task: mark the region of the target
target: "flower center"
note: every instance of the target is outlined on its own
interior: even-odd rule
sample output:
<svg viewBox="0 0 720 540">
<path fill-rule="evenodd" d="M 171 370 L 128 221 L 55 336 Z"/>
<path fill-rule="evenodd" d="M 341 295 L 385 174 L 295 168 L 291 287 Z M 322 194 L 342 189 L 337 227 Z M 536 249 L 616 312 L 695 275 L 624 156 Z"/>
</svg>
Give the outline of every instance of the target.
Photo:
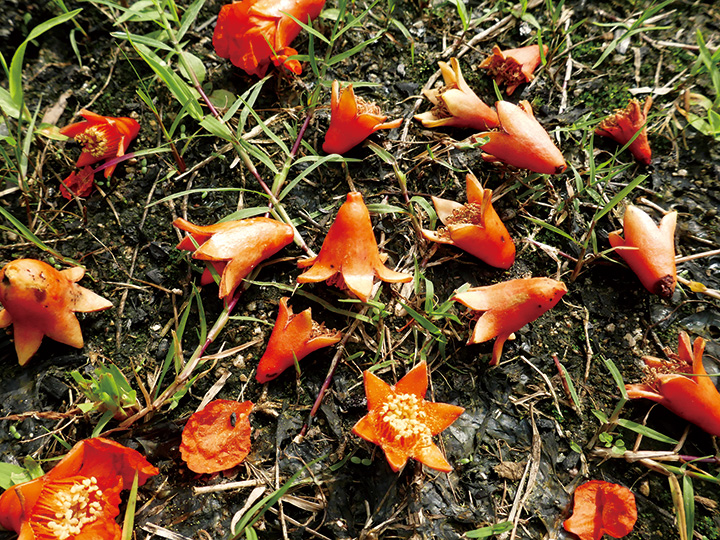
<svg viewBox="0 0 720 540">
<path fill-rule="evenodd" d="M 426 414 L 421 407 L 421 400 L 413 394 L 394 394 L 379 410 L 381 435 L 387 440 L 400 442 L 406 444 L 426 446 L 431 444 L 432 433 L 425 422 Z"/>
<path fill-rule="evenodd" d="M 82 478 L 77 477 L 68 481 L 55 482 L 45 488 L 50 487 L 54 492 L 45 500 L 39 500 L 37 509 L 38 525 L 45 528 L 59 540 L 64 540 L 79 535 L 85 526 L 95 521 L 102 515 L 103 511 L 101 500 L 103 494 L 97 485 L 96 477 Z M 39 533 L 36 537 L 43 537 Z"/>
<path fill-rule="evenodd" d="M 85 151 L 89 153 L 94 157 L 99 157 L 103 156 L 108 152 L 110 145 L 106 126 L 95 125 L 88 128 L 81 133 L 75 136 L 75 140 L 83 146 Z"/>
<path fill-rule="evenodd" d="M 378 105 L 373 102 L 368 101 L 359 96 L 356 96 L 356 100 L 357 112 L 358 115 L 365 114 L 369 114 L 378 116 L 382 116 L 382 112 Z"/>
</svg>

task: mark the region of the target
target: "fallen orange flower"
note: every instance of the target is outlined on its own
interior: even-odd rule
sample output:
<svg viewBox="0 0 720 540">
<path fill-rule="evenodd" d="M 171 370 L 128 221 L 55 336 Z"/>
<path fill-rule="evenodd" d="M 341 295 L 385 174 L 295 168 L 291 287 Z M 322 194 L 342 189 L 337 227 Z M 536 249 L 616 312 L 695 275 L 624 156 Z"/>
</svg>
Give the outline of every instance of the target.
<svg viewBox="0 0 720 540">
<path fill-rule="evenodd" d="M 361 143 L 373 133 L 381 129 L 390 129 L 399 127 L 402 123 L 402 119 L 386 122 L 387 116 L 382 115 L 380 109 L 375 103 L 366 101 L 360 97 L 356 97 L 351 84 L 341 91 L 339 82 L 335 80 L 332 84 L 331 101 L 331 121 L 323 145 L 323 150 L 329 154 L 343 154 Z"/>
<path fill-rule="evenodd" d="M 638 277 L 647 290 L 664 298 L 669 298 L 673 293 L 677 282 L 675 259 L 674 234 L 678 213 L 674 211 L 664 215 L 658 227 L 648 214 L 634 205 L 628 205 L 623 218 L 623 226 L 624 240 L 616 230 L 609 234 L 610 245 L 615 248 L 638 248 L 636 249 L 618 249 L 617 251 Z"/>
<path fill-rule="evenodd" d="M 637 519 L 637 512 L 634 495 L 631 491 L 623 486 L 599 480 L 592 480 L 578 487 L 574 494 L 573 515 L 563 523 L 565 530 L 576 535 L 582 540 L 600 540 L 605 533 L 615 538 L 622 538 L 631 532 Z"/>
<path fill-rule="evenodd" d="M 490 365 L 496 365 L 501 357 L 503 346 L 510 335 L 554 307 L 567 291 L 564 283 L 548 278 L 526 278 L 512 280 L 488 286 L 470 288 L 465 292 L 456 294 L 453 298 L 472 310 L 482 312 L 467 344 L 483 343 L 497 336 L 493 349 Z"/>
<path fill-rule="evenodd" d="M 506 269 L 513 264 L 515 257 L 515 245 L 505 226 L 492 206 L 492 189 L 483 189 L 476 177 L 467 173 L 466 179 L 467 203 L 463 205 L 453 201 L 432 197 L 438 217 L 445 227 L 434 231 L 422 229 L 422 234 L 427 240 L 456 246 L 484 261 L 491 266 Z"/>
<path fill-rule="evenodd" d="M 649 165 L 651 161 L 651 151 L 647 135 L 646 125 L 648 112 L 652 104 L 652 99 L 649 95 L 641 108 L 640 102 L 634 98 L 630 100 L 626 108 L 615 111 L 614 115 L 608 117 L 603 120 L 595 131 L 595 134 L 611 138 L 624 147 L 636 134 L 640 132 L 628 148 L 636 159 L 645 165 Z"/>
<path fill-rule="evenodd" d="M 74 139 L 83 146 L 83 150 L 76 164 L 79 169 L 94 164 L 104 159 L 109 159 L 123 156 L 127 150 L 131 142 L 139 134 L 140 126 L 136 120 L 126 117 L 110 117 L 102 116 L 84 109 L 79 112 L 85 119 L 85 121 L 71 124 L 61 129 L 60 133 Z M 104 174 L 105 178 L 110 178 L 115 168 L 115 164 L 105 169 Z"/>
<path fill-rule="evenodd" d="M 492 54 L 480 64 L 480 68 L 487 69 L 498 85 L 507 84 L 506 92 L 510 96 L 519 85 L 533 80 L 535 71 L 541 62 L 540 49 L 538 45 L 534 45 L 502 51 L 499 47 L 495 44 Z M 543 55 L 547 54 L 549 48 L 543 44 Z"/>
<path fill-rule="evenodd" d="M 207 226 L 199 226 L 178 217 L 172 224 L 176 227 L 189 233 L 198 245 L 197 249 L 191 237 L 187 237 L 178 244 L 177 248 L 192 251 L 194 259 L 209 261 L 221 274 L 219 289 L 219 298 L 232 297 L 235 290 L 242 280 L 262 261 L 273 255 L 292 241 L 294 235 L 292 227 L 273 219 L 262 217 L 241 220 L 229 221 Z"/>
<path fill-rule="evenodd" d="M 72 199 L 73 195 L 79 197 L 86 197 L 91 194 L 94 186 L 94 173 L 91 166 L 84 166 L 79 173 L 74 171 L 61 183 L 60 190 L 62 195 L 67 199 Z"/>
<path fill-rule="evenodd" d="M 243 0 L 222 6 L 213 35 L 213 46 L 220 57 L 228 59 L 236 66 L 253 75 L 264 77 L 271 62 L 276 66 L 282 66 L 298 75 L 302 72 L 300 63 L 296 60 L 288 60 L 289 56 L 298 54 L 296 50 L 289 46 L 301 31 L 301 27 L 291 17 L 306 23 L 318 16 L 325 4 L 325 0 Z"/>
<path fill-rule="evenodd" d="M 484 130 L 497 127 L 499 122 L 497 113 L 483 102 L 466 83 L 462 75 L 458 61 L 454 56 L 450 60 L 450 66 L 444 62 L 439 63 L 445 86 L 439 89 L 424 90 L 423 94 L 435 105 L 430 111 L 414 116 L 415 120 L 421 121 L 424 127 L 430 128 L 446 126 L 450 127 L 473 128 L 479 130 Z"/>
<path fill-rule="evenodd" d="M 643 357 L 643 360 L 650 370 L 650 374 L 646 383 L 625 385 L 629 399 L 647 398 L 659 403 L 680 417 L 697 425 L 712 435 L 720 436 L 720 394 L 705 370 L 702 360 L 706 341 L 698 336 L 692 346 L 687 333 L 680 331 L 678 353 L 667 353 L 671 360 L 667 361 L 652 357 Z"/>
<path fill-rule="evenodd" d="M 18 540 L 75 540 L 120 539 L 121 531 L 114 518 L 119 514 L 120 491 L 131 486 L 137 472 L 138 485 L 143 485 L 149 477 L 156 475 L 160 472 L 136 451 L 104 438 L 95 438 L 79 441 L 50 472 L 31 481 L 12 486 L 0 496 L 0 528 L 12 530 L 19 534 Z"/>
<path fill-rule="evenodd" d="M 383 449 L 391 469 L 396 472 L 404 466 L 409 458 L 413 458 L 429 467 L 442 472 L 450 472 L 452 467 L 432 440 L 432 436 L 437 435 L 449 426 L 464 412 L 464 408 L 450 404 L 430 402 L 425 400 L 428 385 L 427 364 L 423 361 L 411 370 L 394 386 L 388 385 L 369 371 L 363 372 L 368 408 L 369 412 L 352 429 L 353 433 L 366 440 L 378 445 Z"/>
<path fill-rule="evenodd" d="M 327 330 L 324 326 L 312 320 L 312 315 L 310 307 L 298 314 L 294 314 L 287 304 L 288 298 L 281 298 L 278 316 L 265 352 L 258 364 L 256 378 L 258 382 L 265 383 L 277 377 L 284 371 L 309 354 L 321 348 L 329 346 L 341 340 L 341 333 Z"/>
<path fill-rule="evenodd" d="M 180 450 L 182 459 L 187 463 L 189 469 L 200 474 L 219 472 L 234 467 L 243 461 L 250 451 L 251 439 L 251 427 L 248 416 L 254 405 L 249 401 L 241 402 L 218 399 L 209 403 L 201 410 L 190 416 L 183 430 Z"/>
<path fill-rule="evenodd" d="M 529 102 L 523 100 L 517 105 L 504 101 L 500 101 L 496 103 L 501 130 L 481 133 L 474 135 L 473 140 L 488 137 L 489 141 L 482 146 L 482 150 L 490 155 L 483 154 L 483 158 L 488 161 L 500 161 L 519 168 L 528 169 L 535 172 L 547 174 L 557 174 L 563 172 L 566 168 L 566 164 L 562 154 L 553 143 L 548 134 L 535 118 Z"/>
<path fill-rule="evenodd" d="M 5 309 L 0 312 L 0 329 L 13 324 L 15 347 L 20 365 L 25 365 L 38 349 L 44 336 L 76 348 L 83 348 L 84 342 L 79 323 L 73 312 L 92 312 L 112 308 L 111 302 L 76 283 L 84 276 L 85 270 L 79 267 L 59 271 L 44 262 L 32 259 L 19 259 L 6 264 L 0 271 L 0 301 Z"/>
<path fill-rule="evenodd" d="M 299 261 L 299 268 L 311 267 L 297 278 L 298 283 L 307 283 L 324 281 L 348 289 L 364 302 L 368 301 L 376 275 L 382 281 L 393 283 L 413 281 L 411 275 L 391 270 L 385 266 L 375 239 L 368 210 L 359 191 L 347 194 L 346 202 L 341 206 L 336 217 L 327 234 L 320 251 L 317 256 Z"/>
</svg>

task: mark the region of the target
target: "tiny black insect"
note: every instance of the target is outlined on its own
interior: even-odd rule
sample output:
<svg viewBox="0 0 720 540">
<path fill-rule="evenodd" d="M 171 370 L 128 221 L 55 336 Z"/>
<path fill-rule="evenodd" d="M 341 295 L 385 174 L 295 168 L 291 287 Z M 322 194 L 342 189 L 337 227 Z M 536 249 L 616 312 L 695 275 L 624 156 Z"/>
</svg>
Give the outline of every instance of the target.
<svg viewBox="0 0 720 540">
<path fill-rule="evenodd" d="M 233 412 L 230 416 L 230 422 L 232 427 L 235 427 L 237 419 L 237 416 L 235 412 Z"/>
</svg>

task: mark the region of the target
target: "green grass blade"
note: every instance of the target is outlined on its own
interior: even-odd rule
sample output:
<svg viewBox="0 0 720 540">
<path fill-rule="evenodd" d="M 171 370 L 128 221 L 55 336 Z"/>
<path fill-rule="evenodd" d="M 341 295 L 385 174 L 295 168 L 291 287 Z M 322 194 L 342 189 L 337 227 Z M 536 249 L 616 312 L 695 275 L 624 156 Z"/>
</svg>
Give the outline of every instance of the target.
<svg viewBox="0 0 720 540">
<path fill-rule="evenodd" d="M 618 418 L 616 423 L 620 426 L 657 441 L 669 444 L 676 444 L 679 442 L 674 439 L 648 427 L 623 418 Z"/>
</svg>

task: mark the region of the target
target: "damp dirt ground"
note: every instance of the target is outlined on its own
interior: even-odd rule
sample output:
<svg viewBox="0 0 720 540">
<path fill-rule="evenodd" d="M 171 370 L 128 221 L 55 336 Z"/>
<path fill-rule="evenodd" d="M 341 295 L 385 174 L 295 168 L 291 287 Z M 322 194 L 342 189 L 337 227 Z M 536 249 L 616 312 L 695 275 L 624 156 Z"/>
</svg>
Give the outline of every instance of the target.
<svg viewBox="0 0 720 540">
<path fill-rule="evenodd" d="M 335 51 L 347 51 L 373 37 L 372 43 L 329 67 L 321 81 L 307 61 L 299 78 L 271 70 L 242 131 L 276 168 L 283 168 L 283 144 L 291 148 L 306 117 L 313 89 L 323 86 L 288 180 L 310 167 L 302 158 L 319 154 L 330 119 L 330 81 L 354 82 L 357 93 L 403 123 L 400 128 L 378 132 L 369 139 L 395 160 L 397 170 L 366 144 L 345 153 L 346 162 L 324 162 L 294 186 L 282 203 L 309 247 L 317 252 L 346 193 L 359 190 L 373 211 L 373 229 L 392 267 L 416 276 L 411 286 L 381 285 L 367 310 L 344 291 L 323 283 L 294 288 L 303 251 L 292 244 L 274 256 L 242 294 L 229 322 L 211 345 L 191 387 L 175 401 L 122 429 L 112 420 L 102 434 L 141 451 L 161 472 L 138 491 L 135 538 L 231 539 L 233 519 L 244 514 L 252 497 L 269 495 L 314 461 L 280 500 L 260 515 L 254 526 L 258 538 L 464 538 L 465 532 L 509 522 L 497 538 L 573 538 L 561 525 L 570 514 L 573 490 L 584 481 L 600 479 L 625 485 L 635 493 L 639 518 L 630 539 L 678 538 L 676 503 L 663 464 L 681 467 L 679 462 L 637 460 L 643 450 L 702 457 L 719 455 L 715 438 L 646 399 L 626 403 L 618 412 L 621 394 L 611 366 L 625 384 L 644 380 L 643 355 L 665 357 L 664 348 L 677 349 L 679 331 L 707 339 L 707 371 L 720 373 L 720 312 L 718 299 L 681 283 L 667 300 L 649 294 L 616 254 L 596 255 L 609 249 L 608 233 L 621 228 L 624 205 L 633 202 L 659 220 L 665 210 L 679 212 L 675 240 L 680 278 L 720 290 L 720 138 L 689 125 L 686 113 L 705 114 L 694 94 L 717 100 L 709 70 L 697 68 L 699 30 L 712 53 L 720 43 L 720 12 L 713 2 L 530 2 L 524 7 L 503 1 L 467 3 L 467 29 L 454 3 L 385 2 L 348 4 L 348 13 L 363 20 L 337 40 Z M 188 115 L 120 32 L 162 38 L 153 19 L 120 22 L 123 11 L 109 2 L 66 2 L 66 8 L 83 12 L 28 43 L 22 79 L 28 111 L 58 128 L 77 120 L 80 109 L 138 119 L 142 129 L 129 150 L 162 149 L 124 162 L 86 198 L 66 200 L 58 189 L 79 156 L 78 145 L 38 134 L 29 140 L 22 183 L 12 144 L 27 132 L 11 119 L 3 123 L 0 262 L 32 257 L 66 268 L 59 256 L 81 263 L 88 271 L 81 284 L 114 302 L 112 310 L 79 315 L 86 346 L 78 350 L 46 339 L 35 357 L 23 368 L 17 364 L 10 327 L 0 334 L 0 462 L 22 465 L 30 455 L 48 471 L 65 447 L 92 435 L 101 415 L 76 408 L 86 400 L 70 372 L 90 376 L 98 366 L 116 364 L 145 405 L 139 383 L 150 389 L 170 350 L 186 361 L 197 347 L 204 321 L 211 327 L 223 309 L 214 284 L 198 288 L 202 266 L 175 247 L 181 237 L 171 224 L 178 216 L 206 226 L 240 210 L 268 205 L 258 183 L 229 145 Z M 507 100 L 529 100 L 538 120 L 552 135 L 570 167 L 550 177 L 483 161 L 481 149 L 464 144 L 472 130 L 424 128 L 411 117 L 431 107 L 420 94 L 430 79 L 438 80 L 438 62 L 457 56 L 468 84 L 489 104 L 496 100 L 492 80 L 478 66 L 495 44 L 508 48 L 537 43 L 538 35 L 550 50 L 534 81 L 518 88 Z M 448 475 L 413 462 L 394 474 L 380 449 L 351 434 L 352 427 L 367 412 L 361 373 L 368 368 L 391 384 L 424 359 L 432 372 L 428 399 L 463 406 L 466 412 L 436 440 L 455 469 Z M 428 228 L 430 219 L 419 201 L 435 196 L 464 202 L 468 170 L 496 194 L 494 205 L 516 243 L 517 259 L 509 270 L 495 269 L 453 247 L 429 244 L 415 233 L 410 211 Z M 520 330 L 505 346 L 500 366 L 489 367 L 492 342 L 466 347 L 473 315 L 450 299 L 462 285 L 480 286 L 534 275 L 565 281 L 569 291 L 555 308 Z M 189 470 L 178 453 L 183 426 L 205 397 L 254 401 L 252 449 L 244 463 L 221 474 L 199 475 Z M 296 312 L 311 306 L 315 320 L 350 334 L 317 415 L 308 417 L 337 349 L 320 349 L 267 385 L 258 384 L 254 375 L 284 295 Z M 207 0 L 187 29 L 181 46 L 205 66 L 204 92 L 230 103 L 258 82 L 214 53 L 211 36 L 222 2 Z M 600 120 L 633 98 L 653 95 L 648 125 L 653 161 L 645 168 L 610 140 L 590 136 Z M 8 62 L 33 27 L 63 12 L 56 2 L 1 1 L 7 23 L 0 30 L 0 50 Z M 720 538 L 716 463 L 696 465 L 708 477 L 693 477 L 695 538 Z M 682 444 L 657 441 L 606 420 L 614 414 L 626 425 L 642 424 Z M 313 28 L 329 36 L 339 7 L 330 0 Z M 644 180 L 595 224 L 592 217 L 640 175 Z M 251 156 L 265 182 L 272 183 L 272 168 Z M 311 43 L 305 31 L 292 44 L 303 55 Z M 173 157 L 163 127 L 181 155 L 185 171 Z M 44 249 L 6 216 L 10 215 L 52 251 Z M 406 305 L 433 324 L 420 325 L 402 305 Z M 316 36 L 311 44 L 322 59 L 325 45 Z M 147 94 L 157 114 L 140 98 L 139 90 Z M 408 204 L 397 171 L 406 178 Z M 186 309 L 185 331 L 175 340 Z M 182 16 L 190 2 L 176 2 Z"/>
</svg>

